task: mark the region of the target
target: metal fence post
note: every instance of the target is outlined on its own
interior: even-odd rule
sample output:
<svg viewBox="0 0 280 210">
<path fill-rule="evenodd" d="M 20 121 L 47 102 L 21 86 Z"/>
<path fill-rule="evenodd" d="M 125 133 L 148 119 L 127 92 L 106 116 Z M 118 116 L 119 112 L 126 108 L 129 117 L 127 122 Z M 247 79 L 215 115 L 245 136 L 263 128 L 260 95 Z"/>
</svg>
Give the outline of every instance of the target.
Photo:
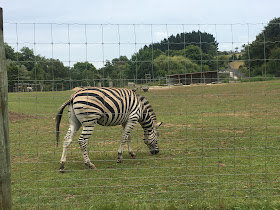
<svg viewBox="0 0 280 210">
<path fill-rule="evenodd" d="M 11 173 L 10 150 L 9 134 L 8 113 L 8 87 L 7 74 L 5 54 L 4 46 L 3 31 L 3 11 L 0 7 L 0 209 L 11 209 Z"/>
</svg>

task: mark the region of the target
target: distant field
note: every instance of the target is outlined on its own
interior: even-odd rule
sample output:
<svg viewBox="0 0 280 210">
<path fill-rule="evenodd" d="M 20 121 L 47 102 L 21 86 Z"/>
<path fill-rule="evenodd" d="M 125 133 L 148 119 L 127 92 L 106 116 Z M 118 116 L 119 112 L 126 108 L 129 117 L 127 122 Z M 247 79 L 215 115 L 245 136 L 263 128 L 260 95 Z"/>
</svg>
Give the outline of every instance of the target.
<svg viewBox="0 0 280 210">
<path fill-rule="evenodd" d="M 95 132 L 89 142 L 89 151 L 91 160 L 96 166 L 97 170 L 88 170 L 82 162 L 82 157 L 76 137 L 68 153 L 66 166 L 67 172 L 63 174 L 59 173 L 59 162 L 62 150 L 63 137 L 68 127 L 67 111 L 65 110 L 62 121 L 59 147 L 56 147 L 54 118 L 60 105 L 68 99 L 72 91 L 53 92 L 10 93 L 9 97 L 12 174 L 12 192 L 14 209 L 125 209 L 174 209 L 235 208 L 239 209 L 248 208 L 264 209 L 280 208 L 280 166 L 279 162 L 280 154 L 280 80 L 273 81 L 212 85 L 199 85 L 159 89 L 152 89 L 147 93 L 141 93 L 151 102 L 159 120 L 165 122 L 160 129 L 159 145 L 160 153 L 155 156 L 150 155 L 142 139 L 143 132 L 139 124 L 132 133 L 132 145 L 137 154 L 137 159 L 130 159 L 126 150 L 124 154 L 124 161 L 120 164 L 116 163 L 117 153 L 122 133 L 121 126 L 111 127 L 96 126 Z"/>
</svg>

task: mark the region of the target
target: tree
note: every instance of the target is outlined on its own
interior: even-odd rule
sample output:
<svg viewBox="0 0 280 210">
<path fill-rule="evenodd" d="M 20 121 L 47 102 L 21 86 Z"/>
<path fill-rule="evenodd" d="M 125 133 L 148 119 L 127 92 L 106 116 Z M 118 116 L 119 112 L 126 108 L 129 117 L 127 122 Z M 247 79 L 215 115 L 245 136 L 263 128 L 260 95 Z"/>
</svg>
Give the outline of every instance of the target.
<svg viewBox="0 0 280 210">
<path fill-rule="evenodd" d="M 219 69 L 224 69 L 228 68 L 229 58 L 229 56 L 225 55 L 219 55 L 217 56 L 218 64 Z"/>
<path fill-rule="evenodd" d="M 280 54 L 280 48 L 275 48 L 271 50 L 271 54 L 269 58 L 269 60 L 266 65 L 267 66 L 262 66 L 267 69 L 264 70 L 266 70 L 266 74 L 270 75 L 274 75 L 276 77 L 280 77 L 280 60 L 279 62 Z"/>
<path fill-rule="evenodd" d="M 189 59 L 182 56 L 177 56 L 169 57 L 165 55 L 161 55 L 155 59 L 155 65 L 157 69 L 158 76 L 164 76 L 169 74 L 173 74 L 188 73 L 195 72 L 200 70 L 200 66 L 193 62 Z"/>
<path fill-rule="evenodd" d="M 70 78 L 75 81 L 84 82 L 86 82 L 86 86 L 91 85 L 95 85 L 95 81 L 99 81 L 101 77 L 101 76 L 93 64 L 88 62 L 76 62 L 78 63 L 74 64 L 73 68 L 71 68 L 70 74 Z"/>
<path fill-rule="evenodd" d="M 6 43 L 4 43 L 4 44 L 6 59 L 16 61 L 16 54 L 13 48 Z"/>
<path fill-rule="evenodd" d="M 34 67 L 35 65 L 35 61 L 38 61 L 34 59 L 36 58 L 35 57 L 38 58 L 38 55 L 37 57 L 34 55 L 34 51 L 31 49 L 27 47 L 22 47 L 24 48 L 21 48 L 19 53 L 18 54 L 18 61 L 27 68 L 28 71 L 31 71 Z"/>
<path fill-rule="evenodd" d="M 57 80 L 58 79 L 67 79 L 69 78 L 68 71 L 69 73 L 68 67 L 65 67 L 63 63 L 58 59 L 54 59 L 50 58 L 52 59 L 47 59 L 49 68 L 53 75 L 53 78 Z"/>
<path fill-rule="evenodd" d="M 7 61 L 7 66 L 8 84 L 9 86 L 13 86 L 14 84 L 22 81 L 23 80 L 30 80 L 30 73 L 27 68 L 24 64 L 24 62 L 18 62 L 18 60 L 20 53 L 14 51 L 14 49 L 6 43 L 4 43 L 5 53 Z"/>
<path fill-rule="evenodd" d="M 190 45 L 194 45 L 199 47 L 202 51 L 204 53 L 210 54 L 213 55 L 217 52 L 218 48 L 218 44 L 213 35 L 205 32 L 196 31 L 198 32 L 193 31 L 192 32 L 184 33 L 177 34 L 176 36 L 172 35 L 166 39 L 162 40 L 160 43 L 156 43 L 149 45 L 149 48 L 158 49 L 164 52 L 168 50 L 183 50 L 186 46 Z"/>
<path fill-rule="evenodd" d="M 10 86 L 12 86 L 19 81 L 26 80 L 30 80 L 30 78 L 29 73 L 24 65 L 18 65 L 14 62 L 8 61 L 7 66 L 8 84 Z"/>
<path fill-rule="evenodd" d="M 104 75 L 104 78 L 107 78 L 107 80 L 113 80 L 114 85 L 117 86 L 124 86 L 124 81 L 128 79 L 129 77 L 129 73 L 130 67 L 132 63 L 126 56 L 121 56 L 118 58 L 114 58 L 111 62 L 107 60 L 106 63 L 104 67 L 99 70 L 102 71 Z"/>
<path fill-rule="evenodd" d="M 141 48 L 138 52 L 133 55 L 132 54 L 131 62 L 132 62 L 130 67 L 129 70 L 128 79 L 135 79 L 133 78 L 140 79 L 145 79 L 145 74 L 151 74 L 152 79 L 153 78 L 156 78 L 158 75 L 155 68 L 154 67 L 154 60 L 159 56 L 163 54 L 163 52 L 161 50 L 157 49 L 153 49 L 147 46 L 144 46 L 144 48 Z"/>
<path fill-rule="evenodd" d="M 116 58 L 112 60 L 112 62 L 114 69 L 110 78 L 115 80 L 118 81 L 119 86 L 123 86 L 124 84 L 124 80 L 127 79 L 129 69 L 129 65 L 131 65 L 131 63 L 127 57 L 125 56 L 121 56 L 118 58 Z"/>
<path fill-rule="evenodd" d="M 264 66 L 265 62 L 272 54 L 273 49 L 279 48 L 280 46 L 280 28 L 279 26 L 280 22 L 280 18 L 273 18 L 275 19 L 271 20 L 261 33 L 256 36 L 256 40 L 251 43 L 251 44 L 243 46 L 244 48 L 243 53 L 243 58 L 245 61 L 245 66 L 251 70 L 252 74 L 251 76 L 262 75 L 264 74 L 263 69 L 264 69 L 263 64 Z"/>
<path fill-rule="evenodd" d="M 216 69 L 217 63 L 212 54 L 203 53 L 199 46 L 192 45 L 188 45 L 185 49 L 181 50 L 173 50 L 169 53 L 166 52 L 165 54 L 172 56 L 179 55 L 179 56 L 183 56 L 190 59 L 193 62 L 203 67 L 204 70 L 208 69 Z"/>
</svg>

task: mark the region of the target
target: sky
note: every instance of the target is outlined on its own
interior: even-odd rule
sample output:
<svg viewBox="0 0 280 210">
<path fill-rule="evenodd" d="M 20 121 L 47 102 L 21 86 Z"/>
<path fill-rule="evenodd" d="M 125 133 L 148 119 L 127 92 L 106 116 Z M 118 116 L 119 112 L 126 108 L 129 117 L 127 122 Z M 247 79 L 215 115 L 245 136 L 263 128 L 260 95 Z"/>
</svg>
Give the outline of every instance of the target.
<svg viewBox="0 0 280 210">
<path fill-rule="evenodd" d="M 0 5 L 3 9 L 4 17 L 4 40 L 17 50 L 24 46 L 32 48 L 36 53 L 49 58 L 58 58 L 70 66 L 77 61 L 89 61 L 99 68 L 107 61 L 125 54 L 128 58 L 146 44 L 155 43 L 171 35 L 183 32 L 200 31 L 213 34 L 219 44 L 219 50 L 234 50 L 237 46 L 240 50 L 242 45 L 252 42 L 270 20 L 276 17 L 280 17 L 280 0 L 237 0 L 233 1 L 215 0 L 202 0 L 198 1 L 180 0 L 165 1 L 153 0 L 105 0 L 101 1 L 91 0 L 55 0 L 42 1 L 38 0 L 0 0 Z"/>
</svg>

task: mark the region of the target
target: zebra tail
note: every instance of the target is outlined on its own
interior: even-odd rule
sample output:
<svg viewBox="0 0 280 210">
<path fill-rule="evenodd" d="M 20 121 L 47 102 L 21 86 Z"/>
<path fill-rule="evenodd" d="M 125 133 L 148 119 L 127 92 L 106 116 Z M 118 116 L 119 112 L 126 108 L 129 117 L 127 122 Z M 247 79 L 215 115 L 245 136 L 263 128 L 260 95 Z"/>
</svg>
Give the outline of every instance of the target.
<svg viewBox="0 0 280 210">
<path fill-rule="evenodd" d="M 58 147 L 59 135 L 59 129 L 61 120 L 63 113 L 64 108 L 68 105 L 70 105 L 70 104 L 73 100 L 72 96 L 70 99 L 69 99 L 60 107 L 56 116 L 56 135 L 57 145 Z"/>
</svg>

